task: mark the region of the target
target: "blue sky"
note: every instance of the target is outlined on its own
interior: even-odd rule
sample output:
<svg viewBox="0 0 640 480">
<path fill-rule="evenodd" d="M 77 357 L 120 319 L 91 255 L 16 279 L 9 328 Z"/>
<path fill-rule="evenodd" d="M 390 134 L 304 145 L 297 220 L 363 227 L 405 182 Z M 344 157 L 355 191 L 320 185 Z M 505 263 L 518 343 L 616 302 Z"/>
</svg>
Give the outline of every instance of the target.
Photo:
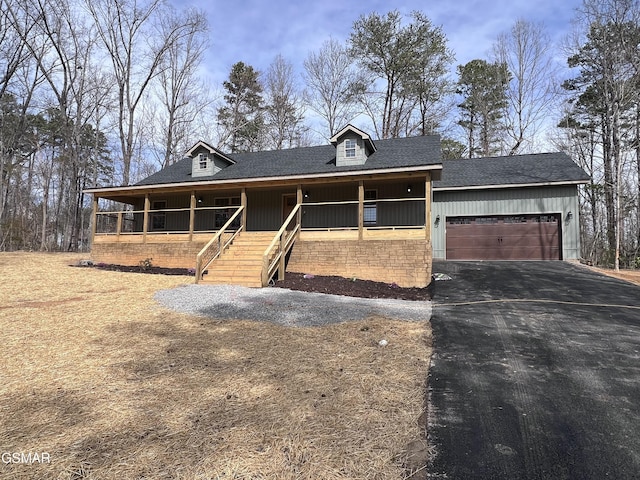
<svg viewBox="0 0 640 480">
<path fill-rule="evenodd" d="M 396 9 L 406 15 L 415 10 L 420 10 L 430 18 L 434 25 L 441 26 L 456 57 L 455 65 L 462 64 L 476 58 L 486 58 L 497 35 L 509 29 L 517 19 L 543 22 L 554 41 L 559 42 L 572 30 L 571 22 L 575 15 L 575 9 L 582 4 L 582 0 L 461 0 L 455 1 L 427 0 L 347 2 L 343 0 L 321 0 L 312 2 L 284 0 L 236 0 L 232 2 L 216 0 L 169 0 L 180 8 L 192 6 L 205 10 L 209 20 L 211 45 L 206 58 L 206 70 L 215 89 L 228 77 L 231 66 L 240 60 L 264 72 L 279 53 L 293 65 L 297 73 L 302 72 L 304 60 L 310 51 L 316 51 L 330 36 L 342 42 L 348 38 L 353 22 L 360 16 L 374 11 L 380 14 Z"/>
</svg>

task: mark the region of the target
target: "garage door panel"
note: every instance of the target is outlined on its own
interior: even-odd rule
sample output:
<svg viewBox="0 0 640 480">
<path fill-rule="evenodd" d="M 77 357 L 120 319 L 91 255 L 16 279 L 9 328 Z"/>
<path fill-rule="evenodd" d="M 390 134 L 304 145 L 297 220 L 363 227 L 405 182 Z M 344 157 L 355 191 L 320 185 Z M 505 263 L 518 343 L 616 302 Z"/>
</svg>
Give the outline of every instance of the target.
<svg viewBox="0 0 640 480">
<path fill-rule="evenodd" d="M 542 248 L 539 246 L 519 246 L 517 247 L 507 247 L 501 250 L 500 258 L 494 258 L 496 259 L 511 260 L 559 260 L 559 248 Z"/>
<path fill-rule="evenodd" d="M 447 259 L 454 260 L 560 260 L 560 252 L 559 248 L 542 248 L 538 246 L 533 247 L 517 247 L 487 248 L 482 250 L 480 255 L 477 248 L 473 247 L 466 248 L 462 247 L 451 249 L 447 248 Z"/>
<path fill-rule="evenodd" d="M 446 235 L 448 259 L 471 260 L 515 260 L 519 259 L 542 260 L 560 260 L 560 241 L 558 216 L 548 215 L 530 215 L 528 216 L 478 217 L 457 217 L 447 220 L 447 228 Z"/>
</svg>

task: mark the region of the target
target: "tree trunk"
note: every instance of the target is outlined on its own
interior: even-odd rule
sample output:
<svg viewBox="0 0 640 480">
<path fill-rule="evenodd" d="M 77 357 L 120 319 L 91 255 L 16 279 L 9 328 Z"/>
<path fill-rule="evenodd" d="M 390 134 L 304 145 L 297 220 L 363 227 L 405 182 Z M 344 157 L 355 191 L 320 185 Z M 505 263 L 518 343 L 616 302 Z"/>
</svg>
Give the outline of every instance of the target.
<svg viewBox="0 0 640 480">
<path fill-rule="evenodd" d="M 613 170 L 613 159 L 610 117 L 605 114 L 602 119 L 603 158 L 604 176 L 604 185 L 607 235 L 607 243 L 609 252 L 614 252 L 616 243 L 616 226 L 615 203 L 615 188 L 614 186 L 615 178 Z"/>
<path fill-rule="evenodd" d="M 636 107 L 635 137 L 635 150 L 637 173 L 636 194 L 637 198 L 636 213 L 637 225 L 636 252 L 636 256 L 638 256 L 640 251 L 640 103 Z"/>
</svg>

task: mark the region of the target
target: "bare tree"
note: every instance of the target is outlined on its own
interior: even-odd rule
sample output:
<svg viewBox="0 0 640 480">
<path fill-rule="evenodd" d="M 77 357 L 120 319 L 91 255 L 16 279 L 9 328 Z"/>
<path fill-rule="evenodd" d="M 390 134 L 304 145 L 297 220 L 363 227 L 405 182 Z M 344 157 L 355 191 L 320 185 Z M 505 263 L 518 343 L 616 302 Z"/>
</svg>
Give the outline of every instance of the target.
<svg viewBox="0 0 640 480">
<path fill-rule="evenodd" d="M 27 32 L 36 25 L 27 19 L 27 25 L 21 25 L 20 29 L 15 28 L 15 23 L 17 19 L 14 15 L 16 8 L 14 4 L 16 0 L 0 0 L 0 98 L 6 93 L 17 71 L 28 59 L 28 51 L 22 37 L 18 31 L 23 31 Z"/>
<path fill-rule="evenodd" d="M 577 76 L 564 82 L 563 87 L 573 94 L 572 100 L 575 111 L 596 120 L 599 128 L 600 148 L 602 152 L 604 200 L 605 204 L 608 246 L 616 269 L 620 266 L 620 250 L 626 203 L 623 198 L 627 189 L 623 181 L 626 156 L 636 153 L 629 148 L 633 122 L 627 120 L 635 114 L 634 106 L 638 103 L 638 72 L 637 47 L 640 42 L 640 9 L 636 0 L 585 0 L 579 14 L 578 27 L 584 29 L 575 35 L 571 47 L 571 55 L 568 60 L 570 67 L 580 68 Z"/>
<path fill-rule="evenodd" d="M 25 78 L 25 74 L 33 64 L 24 38 L 32 38 L 31 30 L 35 27 L 35 22 L 24 14 L 15 0 L 0 0 L 0 226 L 11 223 L 11 219 L 5 215 L 12 189 L 16 184 L 17 170 L 26 158 L 21 147 L 25 135 L 28 128 L 26 119 L 30 100 L 36 85 L 41 81 L 41 75 L 36 66 L 32 82 Z M 2 243 L 6 237 L 2 231 Z"/>
<path fill-rule="evenodd" d="M 300 146 L 306 129 L 303 124 L 304 113 L 300 96 L 296 88 L 292 64 L 286 60 L 279 54 L 271 64 L 265 75 L 265 99 L 266 105 L 265 112 L 270 148 L 279 149 Z"/>
<path fill-rule="evenodd" d="M 198 78 L 198 69 L 202 62 L 205 51 L 208 46 L 208 27 L 206 17 L 202 11 L 191 10 L 185 13 L 172 12 L 161 20 L 162 29 L 167 37 L 180 23 L 184 24 L 183 34 L 167 46 L 166 53 L 159 71 L 157 94 L 160 102 L 159 123 L 160 131 L 159 140 L 161 144 L 161 164 L 163 168 L 182 158 L 182 154 L 186 151 L 195 120 L 205 106 L 212 101 L 208 97 L 206 86 Z"/>
<path fill-rule="evenodd" d="M 452 60 L 453 56 L 446 46 L 446 38 L 439 27 L 435 27 L 425 15 L 417 11 L 412 12 L 410 23 L 404 25 L 399 10 L 394 10 L 383 17 L 375 13 L 360 17 L 354 24 L 349 41 L 351 54 L 373 78 L 371 89 L 364 94 L 366 108 L 374 124 L 378 136 L 382 138 L 398 137 L 406 133 L 415 109 L 418 108 L 426 116 L 418 120 L 422 131 L 430 130 L 426 107 L 438 99 L 432 96 L 444 93 L 433 89 L 436 83 L 425 77 L 426 73 L 438 72 L 436 81 L 446 74 L 446 69 L 432 68 L 435 64 L 441 64 L 446 67 Z"/>
<path fill-rule="evenodd" d="M 364 75 L 347 51 L 337 40 L 331 38 L 323 43 L 319 51 L 309 53 L 304 63 L 304 77 L 307 87 L 305 91 L 305 101 L 309 107 L 321 117 L 326 124 L 326 130 L 322 133 L 327 139 L 352 120 L 359 112 L 358 97 L 365 84 Z"/>
<path fill-rule="evenodd" d="M 509 143 L 506 150 L 510 156 L 533 147 L 534 139 L 545 121 L 556 108 L 556 69 L 552 61 L 551 42 L 542 25 L 522 20 L 517 21 L 508 32 L 500 34 L 493 48 L 495 61 L 506 65 L 512 77 L 506 91 L 507 105 L 504 121 Z"/>
<path fill-rule="evenodd" d="M 25 0 L 24 5 L 24 13 L 32 17 L 37 26 L 34 30 L 39 34 L 35 42 L 26 44 L 44 75 L 48 92 L 52 94 L 54 101 L 49 107 L 56 110 L 57 114 L 51 117 L 58 123 L 60 143 L 60 156 L 58 160 L 58 170 L 65 183 L 65 195 L 59 199 L 57 221 L 67 249 L 76 250 L 79 245 L 84 197 L 83 193 L 90 157 L 84 154 L 83 137 L 95 106 L 96 96 L 89 93 L 88 73 L 94 70 L 91 66 L 91 58 L 95 51 L 95 42 L 91 26 L 74 9 L 72 4 L 65 0 L 30 0 Z M 43 209 L 43 226 L 47 223 L 46 209 Z M 37 51 L 42 45 L 47 53 Z M 64 212 L 60 210 L 64 201 Z"/>
<path fill-rule="evenodd" d="M 115 2 L 111 0 L 86 0 L 86 5 L 94 20 L 101 41 L 110 59 L 118 93 L 118 132 L 122 161 L 122 184 L 129 184 L 132 164 L 138 146 L 135 145 L 136 133 L 136 119 L 138 110 L 146 95 L 152 81 L 166 66 L 165 57 L 170 47 L 189 35 L 193 18 L 186 16 L 185 21 L 168 25 L 168 28 L 163 28 L 162 20 L 167 13 L 164 0 L 124 0 Z"/>
</svg>

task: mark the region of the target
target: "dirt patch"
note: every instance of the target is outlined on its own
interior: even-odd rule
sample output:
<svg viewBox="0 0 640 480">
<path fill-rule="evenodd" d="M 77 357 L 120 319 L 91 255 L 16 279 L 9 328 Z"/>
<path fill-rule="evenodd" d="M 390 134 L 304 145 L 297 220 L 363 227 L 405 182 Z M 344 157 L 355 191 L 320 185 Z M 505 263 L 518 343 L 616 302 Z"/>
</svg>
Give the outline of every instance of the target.
<svg viewBox="0 0 640 480">
<path fill-rule="evenodd" d="M 72 268 L 81 255 L 0 254 L 0 273 L 3 279 L 0 302 L 0 319 L 3 341 L 0 350 L 0 410 L 3 416 L 0 443 L 4 452 L 47 452 L 51 463 L 29 465 L 0 463 L 0 478 L 22 479 L 41 478 L 119 478 L 340 479 L 401 479 L 419 468 L 412 460 L 423 453 L 424 425 L 424 400 L 431 350 L 430 325 L 426 322 L 407 322 L 381 317 L 317 327 L 291 328 L 264 322 L 212 320 L 169 311 L 153 301 L 154 292 L 194 282 L 192 278 Z"/>
<path fill-rule="evenodd" d="M 335 276 L 316 276 L 297 273 L 286 273 L 284 280 L 275 282 L 274 286 L 294 290 L 366 298 L 382 298 L 421 301 L 432 300 L 435 288 L 435 281 L 425 288 L 403 288 L 395 284 L 365 280 L 347 278 Z"/>
<path fill-rule="evenodd" d="M 72 297 L 72 298 L 50 301 L 36 301 L 18 300 L 16 304 L 8 305 L 0 305 L 0 309 L 21 308 L 47 308 L 55 306 L 72 302 L 78 302 L 82 301 L 86 299 L 86 297 Z"/>
</svg>

